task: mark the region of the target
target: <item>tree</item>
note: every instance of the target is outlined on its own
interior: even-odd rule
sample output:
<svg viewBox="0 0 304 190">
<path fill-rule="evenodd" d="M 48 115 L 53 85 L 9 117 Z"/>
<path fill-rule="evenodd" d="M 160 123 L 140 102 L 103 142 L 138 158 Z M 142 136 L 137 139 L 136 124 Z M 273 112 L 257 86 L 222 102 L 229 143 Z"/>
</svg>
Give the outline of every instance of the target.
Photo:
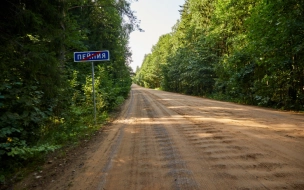
<svg viewBox="0 0 304 190">
<path fill-rule="evenodd" d="M 180 10 L 181 19 L 173 26 L 169 41 L 165 41 L 161 38 L 153 48 L 151 53 L 145 60 L 138 74 L 137 81 L 144 83 L 148 87 L 160 87 L 165 90 L 198 95 L 208 95 L 221 99 L 257 105 L 269 106 L 286 109 L 303 110 L 304 101 L 303 88 L 304 84 L 303 53 L 303 12 L 304 2 L 295 0 L 288 1 L 250 0 L 220 0 L 216 1 L 206 0 L 187 0 Z"/>
<path fill-rule="evenodd" d="M 79 51 L 108 49 L 111 53 L 111 61 L 107 64 L 97 63 L 95 67 L 96 71 L 96 86 L 98 107 L 101 117 L 121 103 L 128 95 L 131 83 L 129 62 L 131 54 L 128 45 L 129 33 L 136 29 L 140 29 L 136 18 L 131 10 L 129 1 L 121 0 L 101 0 L 91 1 L 69 0 L 38 0 L 34 1 L 24 0 L 5 0 L 2 4 L 0 12 L 1 18 L 0 55 L 1 59 L 0 68 L 0 148 L 0 183 L 4 180 L 7 172 L 12 172 L 18 163 L 23 163 L 22 159 L 29 159 L 40 153 L 56 149 L 66 140 L 72 139 L 85 129 L 92 125 L 91 92 L 91 67 L 86 63 L 73 63 L 73 52 Z M 82 120 L 74 119 L 81 115 Z"/>
<path fill-rule="evenodd" d="M 250 45 L 249 47 L 254 56 L 256 61 L 259 66 L 265 68 L 263 72 L 259 74 L 255 82 L 256 92 L 259 103 L 292 109 L 302 109 L 304 104 L 303 99 L 304 95 L 303 92 L 303 74 L 304 70 L 303 47 L 304 42 L 303 37 L 303 32 L 304 20 L 303 13 L 304 1 L 290 0 L 292 1 L 263 1 L 256 7 L 252 16 L 249 20 L 249 27 L 251 32 L 248 34 L 250 41 Z"/>
</svg>

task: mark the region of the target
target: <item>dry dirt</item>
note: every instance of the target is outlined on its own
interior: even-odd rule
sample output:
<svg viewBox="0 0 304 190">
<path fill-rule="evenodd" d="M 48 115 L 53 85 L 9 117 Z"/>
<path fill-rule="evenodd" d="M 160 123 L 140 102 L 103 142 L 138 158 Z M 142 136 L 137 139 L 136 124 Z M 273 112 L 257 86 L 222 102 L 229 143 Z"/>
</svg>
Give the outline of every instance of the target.
<svg viewBox="0 0 304 190">
<path fill-rule="evenodd" d="M 105 127 L 103 131 L 81 149 L 70 154 L 67 159 L 61 160 L 62 164 L 53 162 L 43 168 L 41 174 L 32 175 L 26 180 L 17 185 L 14 189 L 24 189 L 62 190 L 66 189 L 75 190 L 132 190 L 143 189 L 147 190 L 168 189 L 226 189 L 304 189 L 304 115 L 300 114 L 240 105 L 143 88 L 133 85 L 130 97 L 125 104 L 119 117 L 110 125 Z M 39 179 L 34 178 L 41 175 Z"/>
</svg>

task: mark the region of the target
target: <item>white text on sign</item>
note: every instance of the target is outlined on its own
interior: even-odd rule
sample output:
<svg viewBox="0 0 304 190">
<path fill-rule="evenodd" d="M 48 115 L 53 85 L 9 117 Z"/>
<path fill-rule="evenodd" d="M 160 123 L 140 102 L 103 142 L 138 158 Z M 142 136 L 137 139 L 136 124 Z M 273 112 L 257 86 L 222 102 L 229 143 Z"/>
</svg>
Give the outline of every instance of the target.
<svg viewBox="0 0 304 190">
<path fill-rule="evenodd" d="M 74 62 L 81 62 L 98 61 L 109 61 L 110 59 L 110 55 L 108 50 L 103 50 L 105 51 L 98 51 L 82 52 L 74 52 Z"/>
<path fill-rule="evenodd" d="M 89 53 L 84 53 L 82 54 L 77 54 L 77 60 L 89 60 L 94 59 L 92 60 L 101 59 L 105 59 L 107 58 L 106 55 L 107 57 L 106 53 L 100 53 L 96 55 L 91 57 L 91 54 Z"/>
</svg>

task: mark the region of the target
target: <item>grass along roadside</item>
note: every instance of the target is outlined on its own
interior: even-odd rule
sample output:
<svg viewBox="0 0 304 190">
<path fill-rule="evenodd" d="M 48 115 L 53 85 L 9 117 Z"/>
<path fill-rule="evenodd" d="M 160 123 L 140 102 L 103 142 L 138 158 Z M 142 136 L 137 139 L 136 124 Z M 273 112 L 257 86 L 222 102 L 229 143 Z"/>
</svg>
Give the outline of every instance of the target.
<svg viewBox="0 0 304 190">
<path fill-rule="evenodd" d="M 34 179 L 38 179 L 43 176 L 45 165 L 51 166 L 57 162 L 61 162 L 76 151 L 87 143 L 98 134 L 102 133 L 103 127 L 115 119 L 120 110 L 120 105 L 108 113 L 106 111 L 97 114 L 97 123 L 95 126 L 93 116 L 88 110 L 82 111 L 78 108 L 72 114 L 67 121 L 52 118 L 54 120 L 48 124 L 51 126 L 45 126 L 41 132 L 41 137 L 35 146 L 37 150 L 33 148 L 29 151 L 23 151 L 24 156 L 23 159 L 17 158 L 13 156 L 5 161 L 4 167 L 1 167 L 0 174 L 1 177 L 0 190 L 9 189 L 19 182 L 26 179 L 30 174 L 34 174 Z"/>
</svg>

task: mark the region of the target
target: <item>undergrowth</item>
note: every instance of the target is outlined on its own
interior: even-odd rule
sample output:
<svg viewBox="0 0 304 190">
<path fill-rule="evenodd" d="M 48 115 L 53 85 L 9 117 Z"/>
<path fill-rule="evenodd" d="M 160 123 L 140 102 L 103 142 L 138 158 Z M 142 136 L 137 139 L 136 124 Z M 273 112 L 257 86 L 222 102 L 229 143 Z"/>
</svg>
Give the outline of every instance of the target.
<svg viewBox="0 0 304 190">
<path fill-rule="evenodd" d="M 48 155 L 49 154 L 55 151 L 59 151 L 67 147 L 75 147 L 84 139 L 88 139 L 92 134 L 101 128 L 104 123 L 106 123 L 109 118 L 108 112 L 104 111 L 97 114 L 97 123 L 95 126 L 93 115 L 90 110 L 79 107 L 72 107 L 68 117 L 64 118 L 52 118 L 41 128 L 39 140 L 34 145 L 20 148 L 14 148 L 6 158 L 2 156 L 2 160 L 5 160 L 5 163 L 1 163 L 0 176 L 0 189 L 6 189 L 12 184 L 22 179 L 31 172 L 36 171 L 40 171 L 42 166 L 45 162 Z M 123 101 L 119 100 L 120 105 Z"/>
</svg>

